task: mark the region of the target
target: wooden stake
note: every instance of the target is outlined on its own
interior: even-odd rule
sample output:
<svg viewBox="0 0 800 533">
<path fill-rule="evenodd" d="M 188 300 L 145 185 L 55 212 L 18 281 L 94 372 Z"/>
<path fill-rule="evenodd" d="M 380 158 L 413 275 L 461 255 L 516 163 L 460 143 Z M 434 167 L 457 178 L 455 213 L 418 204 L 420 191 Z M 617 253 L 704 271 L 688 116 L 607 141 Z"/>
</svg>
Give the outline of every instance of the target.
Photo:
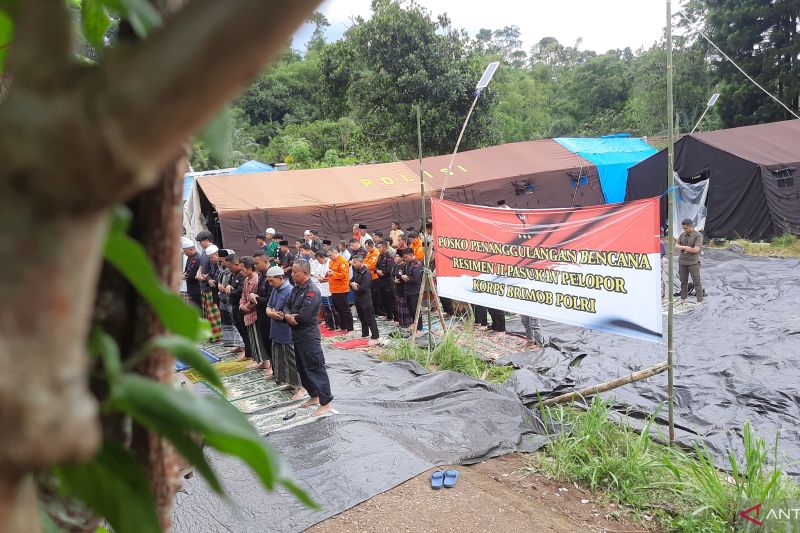
<svg viewBox="0 0 800 533">
<path fill-rule="evenodd" d="M 664 372 L 669 368 L 668 362 L 664 361 L 654 366 L 608 382 L 588 387 L 545 400 L 542 404 L 546 406 L 569 402 L 579 397 L 588 397 L 617 388 L 623 385 L 642 380 Z"/>
</svg>

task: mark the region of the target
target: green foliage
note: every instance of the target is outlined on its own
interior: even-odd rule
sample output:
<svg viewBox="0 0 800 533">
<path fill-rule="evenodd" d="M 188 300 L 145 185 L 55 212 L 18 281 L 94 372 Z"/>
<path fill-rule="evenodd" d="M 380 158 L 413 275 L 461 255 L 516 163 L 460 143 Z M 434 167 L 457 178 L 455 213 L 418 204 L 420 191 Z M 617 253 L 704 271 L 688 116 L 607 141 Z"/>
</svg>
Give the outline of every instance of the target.
<svg viewBox="0 0 800 533">
<path fill-rule="evenodd" d="M 55 473 L 65 494 L 82 500 L 106 519 L 117 533 L 156 533 L 160 531 L 153 498 L 149 489 L 149 482 L 145 473 L 128 451 L 116 442 L 106 439 L 99 453 L 89 462 L 77 465 L 64 465 L 55 469 Z"/>
<path fill-rule="evenodd" d="M 795 246 L 798 242 L 798 237 L 790 233 L 785 233 L 784 235 L 778 236 L 773 238 L 770 242 L 770 246 L 777 248 L 789 248 Z"/>
<path fill-rule="evenodd" d="M 110 18 L 106 10 L 105 4 L 104 0 L 83 0 L 81 7 L 81 18 L 83 33 L 89 44 L 96 48 L 102 47 L 105 35 L 111 23 Z"/>
<path fill-rule="evenodd" d="M 112 223 L 105 243 L 104 258 L 112 265 L 134 286 L 143 299 L 149 303 L 167 329 L 173 333 L 197 340 L 210 337 L 210 326 L 207 321 L 201 319 L 197 312 L 186 304 L 180 296 L 160 283 L 143 247 L 136 241 L 127 235 L 127 229 L 130 219 L 130 215 L 125 208 L 119 207 L 114 211 Z"/>
<path fill-rule="evenodd" d="M 3 72 L 9 48 L 13 38 L 13 24 L 12 20 L 8 14 L 1 10 L 0 11 L 0 73 Z"/>
<path fill-rule="evenodd" d="M 429 355 L 427 349 L 420 347 L 411 339 L 398 338 L 393 341 L 382 355 L 383 359 L 390 361 L 405 359 L 412 360 L 427 368 L 432 365 L 439 370 L 446 370 L 458 372 L 479 379 L 487 380 L 494 383 L 503 383 L 513 372 L 513 367 L 495 365 L 484 360 L 477 356 L 474 349 L 474 331 L 470 322 L 462 329 L 451 327 L 437 343 Z"/>
</svg>

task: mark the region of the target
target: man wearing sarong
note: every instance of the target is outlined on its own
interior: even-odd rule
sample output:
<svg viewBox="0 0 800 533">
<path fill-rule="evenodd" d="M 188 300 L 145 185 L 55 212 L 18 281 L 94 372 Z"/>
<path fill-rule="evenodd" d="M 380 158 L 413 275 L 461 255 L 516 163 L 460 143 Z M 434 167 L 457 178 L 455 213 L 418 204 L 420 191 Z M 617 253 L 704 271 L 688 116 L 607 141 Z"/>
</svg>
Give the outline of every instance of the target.
<svg viewBox="0 0 800 533">
<path fill-rule="evenodd" d="M 266 312 L 271 321 L 270 330 L 270 336 L 272 344 L 272 367 L 276 383 L 288 384 L 293 387 L 294 393 L 291 400 L 300 400 L 307 392 L 302 386 L 297 369 L 296 359 L 292 337 L 291 327 L 284 318 L 282 311 L 292 291 L 292 287 L 281 268 L 276 266 L 270 268 L 267 272 L 267 278 L 272 290 L 270 296 Z"/>
<path fill-rule="evenodd" d="M 218 246 L 211 244 L 205 248 L 204 253 L 206 255 L 201 255 L 201 268 L 197 275 L 201 288 L 202 305 L 204 316 L 209 323 L 211 327 L 212 334 L 210 338 L 211 342 L 220 342 L 222 334 L 221 314 L 218 305 L 218 296 L 216 284 L 216 278 L 219 272 L 219 265 Z"/>
<path fill-rule="evenodd" d="M 186 289 L 187 295 L 192 303 L 200 310 L 202 310 L 202 294 L 199 280 L 197 280 L 197 274 L 200 268 L 200 255 L 196 250 L 194 242 L 190 239 L 186 237 L 181 237 L 181 246 L 184 254 L 187 258 L 181 279 L 186 282 Z"/>
<path fill-rule="evenodd" d="M 308 262 L 300 261 L 293 265 L 292 274 L 295 284 L 283 309 L 283 316 L 292 329 L 292 335 L 298 372 L 303 386 L 311 397 L 299 406 L 302 408 L 317 405 L 320 405 L 310 416 L 319 416 L 331 411 L 331 402 L 333 398 L 325 363 L 317 317 L 321 299 L 319 291 L 310 280 L 310 266 Z"/>
<path fill-rule="evenodd" d="M 245 327 L 250 346 L 250 355 L 254 362 L 256 368 L 266 369 L 266 365 L 267 357 L 266 348 L 263 344 L 263 339 L 258 331 L 257 322 L 257 310 L 255 300 L 257 295 L 258 281 L 258 276 L 255 270 L 255 264 L 253 258 L 249 256 L 241 257 L 242 273 L 244 277 L 243 291 L 239 303 L 239 309 L 242 314 Z"/>
</svg>

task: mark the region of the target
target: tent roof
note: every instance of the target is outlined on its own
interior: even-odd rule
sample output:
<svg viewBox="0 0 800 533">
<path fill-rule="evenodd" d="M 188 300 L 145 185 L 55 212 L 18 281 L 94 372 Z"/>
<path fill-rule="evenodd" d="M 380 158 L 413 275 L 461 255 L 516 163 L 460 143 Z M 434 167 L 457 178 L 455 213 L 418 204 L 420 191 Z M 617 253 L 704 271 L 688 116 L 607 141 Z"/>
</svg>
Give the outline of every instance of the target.
<svg viewBox="0 0 800 533">
<path fill-rule="evenodd" d="M 252 209 L 274 209 L 310 206 L 340 206 L 357 203 L 361 204 L 411 195 L 419 195 L 419 163 L 415 161 L 288 171 L 280 171 L 280 179 L 262 179 L 262 173 L 238 174 L 198 177 L 197 181 L 210 201 L 218 211 L 244 211 Z M 507 144 L 460 153 L 456 156 L 451 175 L 447 182 L 447 188 L 465 187 L 495 180 L 513 180 L 550 172 L 563 171 L 581 167 L 588 168 L 593 166 L 590 162 L 570 152 L 551 139 Z M 437 156 L 423 159 L 426 186 L 429 191 L 438 191 L 442 188 L 450 156 Z"/>
<path fill-rule="evenodd" d="M 800 119 L 785 121 L 691 134 L 691 136 L 704 143 L 737 156 L 745 160 L 764 166 L 770 166 L 794 163 L 800 161 Z"/>
</svg>

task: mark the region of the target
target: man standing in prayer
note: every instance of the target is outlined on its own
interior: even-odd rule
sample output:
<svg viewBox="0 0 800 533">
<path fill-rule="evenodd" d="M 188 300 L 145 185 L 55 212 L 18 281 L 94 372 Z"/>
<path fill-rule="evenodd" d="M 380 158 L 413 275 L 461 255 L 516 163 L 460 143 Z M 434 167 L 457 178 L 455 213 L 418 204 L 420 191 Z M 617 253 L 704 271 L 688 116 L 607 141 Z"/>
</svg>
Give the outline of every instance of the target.
<svg viewBox="0 0 800 533">
<path fill-rule="evenodd" d="M 228 256 L 234 256 L 233 250 L 220 250 L 219 253 L 221 257 L 221 269 L 218 281 L 220 304 L 222 331 L 223 346 L 230 348 L 234 348 L 234 352 L 241 352 L 244 348 L 244 344 L 242 339 L 234 325 L 232 310 L 226 288 L 229 284 L 232 273 L 229 267 L 228 260 Z"/>
<path fill-rule="evenodd" d="M 267 253 L 267 247 L 265 237 L 264 235 L 255 235 L 254 237 L 257 244 L 257 249 L 260 249 Z"/>
<path fill-rule="evenodd" d="M 408 239 L 410 244 L 410 248 L 414 251 L 415 258 L 419 261 L 423 261 L 424 257 L 424 252 L 422 240 L 419 235 L 416 231 L 413 231 L 408 234 Z"/>
<path fill-rule="evenodd" d="M 378 296 L 382 308 L 385 312 L 385 315 L 388 320 L 394 320 L 396 312 L 394 308 L 394 297 L 393 280 L 391 276 L 394 260 L 392 256 L 388 253 L 389 245 L 387 241 L 381 241 L 377 246 L 379 251 L 379 255 L 375 270 L 378 279 L 373 280 L 373 290 L 377 286 Z"/>
<path fill-rule="evenodd" d="M 207 261 L 204 263 L 201 256 L 201 270 L 198 274 L 201 284 L 202 298 L 202 302 L 204 314 L 210 325 L 212 333 L 211 342 L 219 342 L 222 337 L 222 323 L 220 310 L 218 306 L 219 298 L 217 284 L 217 279 L 220 270 L 218 250 L 218 246 L 211 244 L 205 250 Z"/>
<path fill-rule="evenodd" d="M 242 339 L 244 345 L 244 349 L 237 361 L 243 361 L 252 357 L 252 348 L 245 324 L 243 315 L 239 307 L 244 290 L 245 278 L 240 260 L 236 255 L 229 255 L 228 260 L 231 276 L 226 290 L 232 311 L 234 326 Z"/>
<path fill-rule="evenodd" d="M 292 337 L 291 327 L 284 318 L 283 311 L 292 289 L 291 285 L 280 267 L 270 267 L 266 274 L 269 283 L 272 289 L 267 306 L 266 312 L 271 321 L 270 328 L 270 337 L 272 345 L 272 368 L 276 382 L 281 384 L 285 383 L 290 385 L 295 390 L 291 400 L 299 400 L 306 394 L 306 390 L 302 387 L 297 368 L 296 359 Z"/>
<path fill-rule="evenodd" d="M 364 224 L 356 224 L 353 228 L 353 237 L 359 241 L 361 248 L 365 248 L 365 243 L 368 239 L 372 240 L 372 236 L 367 233 L 367 226 Z"/>
<path fill-rule="evenodd" d="M 410 326 L 413 321 L 413 316 L 410 316 L 406 302 L 404 288 L 405 285 L 401 277 L 404 265 L 403 256 L 404 247 L 397 252 L 394 258 L 394 264 L 391 273 L 390 279 L 393 285 L 393 289 L 395 298 L 395 308 L 396 312 L 395 319 L 398 323 L 399 327 L 404 328 Z"/>
<path fill-rule="evenodd" d="M 362 331 L 362 339 L 371 335 L 371 341 L 377 341 L 379 334 L 372 302 L 372 293 L 371 289 L 372 281 L 372 274 L 364 263 L 364 259 L 361 255 L 357 255 L 352 258 L 353 274 L 350 285 L 356 294 L 355 304 Z"/>
<path fill-rule="evenodd" d="M 348 242 L 344 240 L 340 240 L 337 247 L 337 251 L 346 259 L 344 260 L 350 261 L 351 255 L 348 249 Z"/>
<path fill-rule="evenodd" d="M 354 331 L 353 319 L 351 311 L 347 302 L 347 298 L 350 291 L 350 266 L 347 260 L 342 257 L 337 250 L 330 250 L 329 253 L 330 262 L 328 267 L 330 272 L 329 284 L 332 295 L 333 305 L 338 315 L 340 328 L 348 334 Z"/>
<path fill-rule="evenodd" d="M 244 279 L 243 292 L 239 302 L 239 309 L 242 314 L 251 350 L 250 355 L 255 363 L 255 367 L 265 369 L 265 364 L 267 360 L 266 348 L 263 344 L 263 339 L 259 333 L 257 325 L 257 317 L 256 300 L 258 284 L 258 276 L 255 270 L 255 264 L 253 258 L 249 256 L 241 257 L 241 266 Z"/>
<path fill-rule="evenodd" d="M 328 280 L 330 259 L 325 251 L 318 251 L 314 260 L 310 262 L 312 280 L 320 291 L 322 303 L 323 317 L 326 328 L 331 331 L 339 329 L 339 321 L 337 320 L 331 296 L 330 285 Z"/>
<path fill-rule="evenodd" d="M 250 294 L 250 300 L 256 304 L 257 321 L 256 322 L 257 333 L 261 336 L 262 345 L 265 351 L 266 360 L 259 366 L 265 370 L 265 377 L 270 378 L 273 372 L 271 363 L 272 357 L 272 351 L 270 335 L 271 320 L 266 313 L 267 306 L 272 289 L 267 278 L 267 272 L 269 268 L 269 259 L 266 253 L 260 250 L 254 254 L 255 269 L 258 277 L 257 291 L 255 295 Z"/>
<path fill-rule="evenodd" d="M 312 229 L 311 232 L 311 239 L 309 242 L 313 252 L 315 253 L 318 251 L 322 250 L 323 243 L 318 234 L 318 230 Z"/>
<path fill-rule="evenodd" d="M 702 304 L 704 297 L 704 293 L 701 281 L 700 272 L 700 255 L 702 244 L 702 235 L 694 229 L 694 224 L 691 219 L 687 218 L 682 221 L 683 231 L 679 237 L 675 249 L 680 252 L 679 261 L 679 277 L 681 285 L 681 294 L 679 304 L 684 304 L 688 294 L 688 279 L 690 274 L 694 285 L 696 298 L 698 304 Z"/>
<path fill-rule="evenodd" d="M 538 348 L 544 346 L 544 340 L 540 320 L 535 317 L 524 315 L 520 315 L 521 322 L 525 330 L 526 346 L 534 348 Z"/>
<path fill-rule="evenodd" d="M 265 232 L 265 249 L 270 259 L 270 266 L 275 266 L 277 263 L 277 254 L 279 246 L 277 241 L 273 238 L 276 232 L 275 229 L 270 227 Z"/>
<path fill-rule="evenodd" d="M 331 402 L 333 398 L 325 363 L 317 317 L 321 299 L 319 291 L 310 280 L 310 266 L 308 262 L 298 261 L 293 266 L 292 274 L 295 284 L 283 309 L 283 316 L 292 329 L 292 335 L 298 372 L 303 386 L 311 397 L 299 406 L 302 408 L 317 405 L 320 405 L 310 416 L 320 416 L 331 411 Z"/>
<path fill-rule="evenodd" d="M 280 266 L 283 269 L 285 278 L 287 279 L 291 272 L 291 268 L 295 259 L 295 257 L 289 249 L 289 244 L 287 240 L 283 240 L 279 242 L 280 247 L 278 254 L 278 260 L 279 264 L 276 266 Z"/>
<path fill-rule="evenodd" d="M 322 240 L 322 250 L 320 251 L 324 252 L 326 257 L 327 257 L 328 252 L 330 249 L 332 242 L 329 240 Z"/>
<path fill-rule="evenodd" d="M 413 248 L 406 248 L 402 254 L 404 263 L 401 268 L 400 279 L 402 283 L 404 295 L 408 311 L 411 317 L 411 322 L 413 325 L 413 320 L 417 312 L 422 281 L 423 271 L 423 266 L 417 258 Z M 422 314 L 420 313 L 417 326 L 420 331 L 422 328 Z"/>
<path fill-rule="evenodd" d="M 399 240 L 400 236 L 404 235 L 403 229 L 400 229 L 400 223 L 396 221 L 391 223 L 390 240 L 391 238 L 392 247 L 396 250 L 400 250 L 401 243 Z"/>
<path fill-rule="evenodd" d="M 363 262 L 370 272 L 372 280 L 371 287 L 371 298 L 372 298 L 374 314 L 384 317 L 386 313 L 383 307 L 379 284 L 374 282 L 379 278 L 375 271 L 380 252 L 377 248 L 372 240 L 368 239 L 365 243 L 366 253 Z"/>
<path fill-rule="evenodd" d="M 200 254 L 198 253 L 192 240 L 186 237 L 181 237 L 181 246 L 184 254 L 187 258 L 181 279 L 186 282 L 186 292 L 191 302 L 200 310 L 202 310 L 202 295 L 200 283 L 197 277 L 201 265 Z"/>
</svg>

